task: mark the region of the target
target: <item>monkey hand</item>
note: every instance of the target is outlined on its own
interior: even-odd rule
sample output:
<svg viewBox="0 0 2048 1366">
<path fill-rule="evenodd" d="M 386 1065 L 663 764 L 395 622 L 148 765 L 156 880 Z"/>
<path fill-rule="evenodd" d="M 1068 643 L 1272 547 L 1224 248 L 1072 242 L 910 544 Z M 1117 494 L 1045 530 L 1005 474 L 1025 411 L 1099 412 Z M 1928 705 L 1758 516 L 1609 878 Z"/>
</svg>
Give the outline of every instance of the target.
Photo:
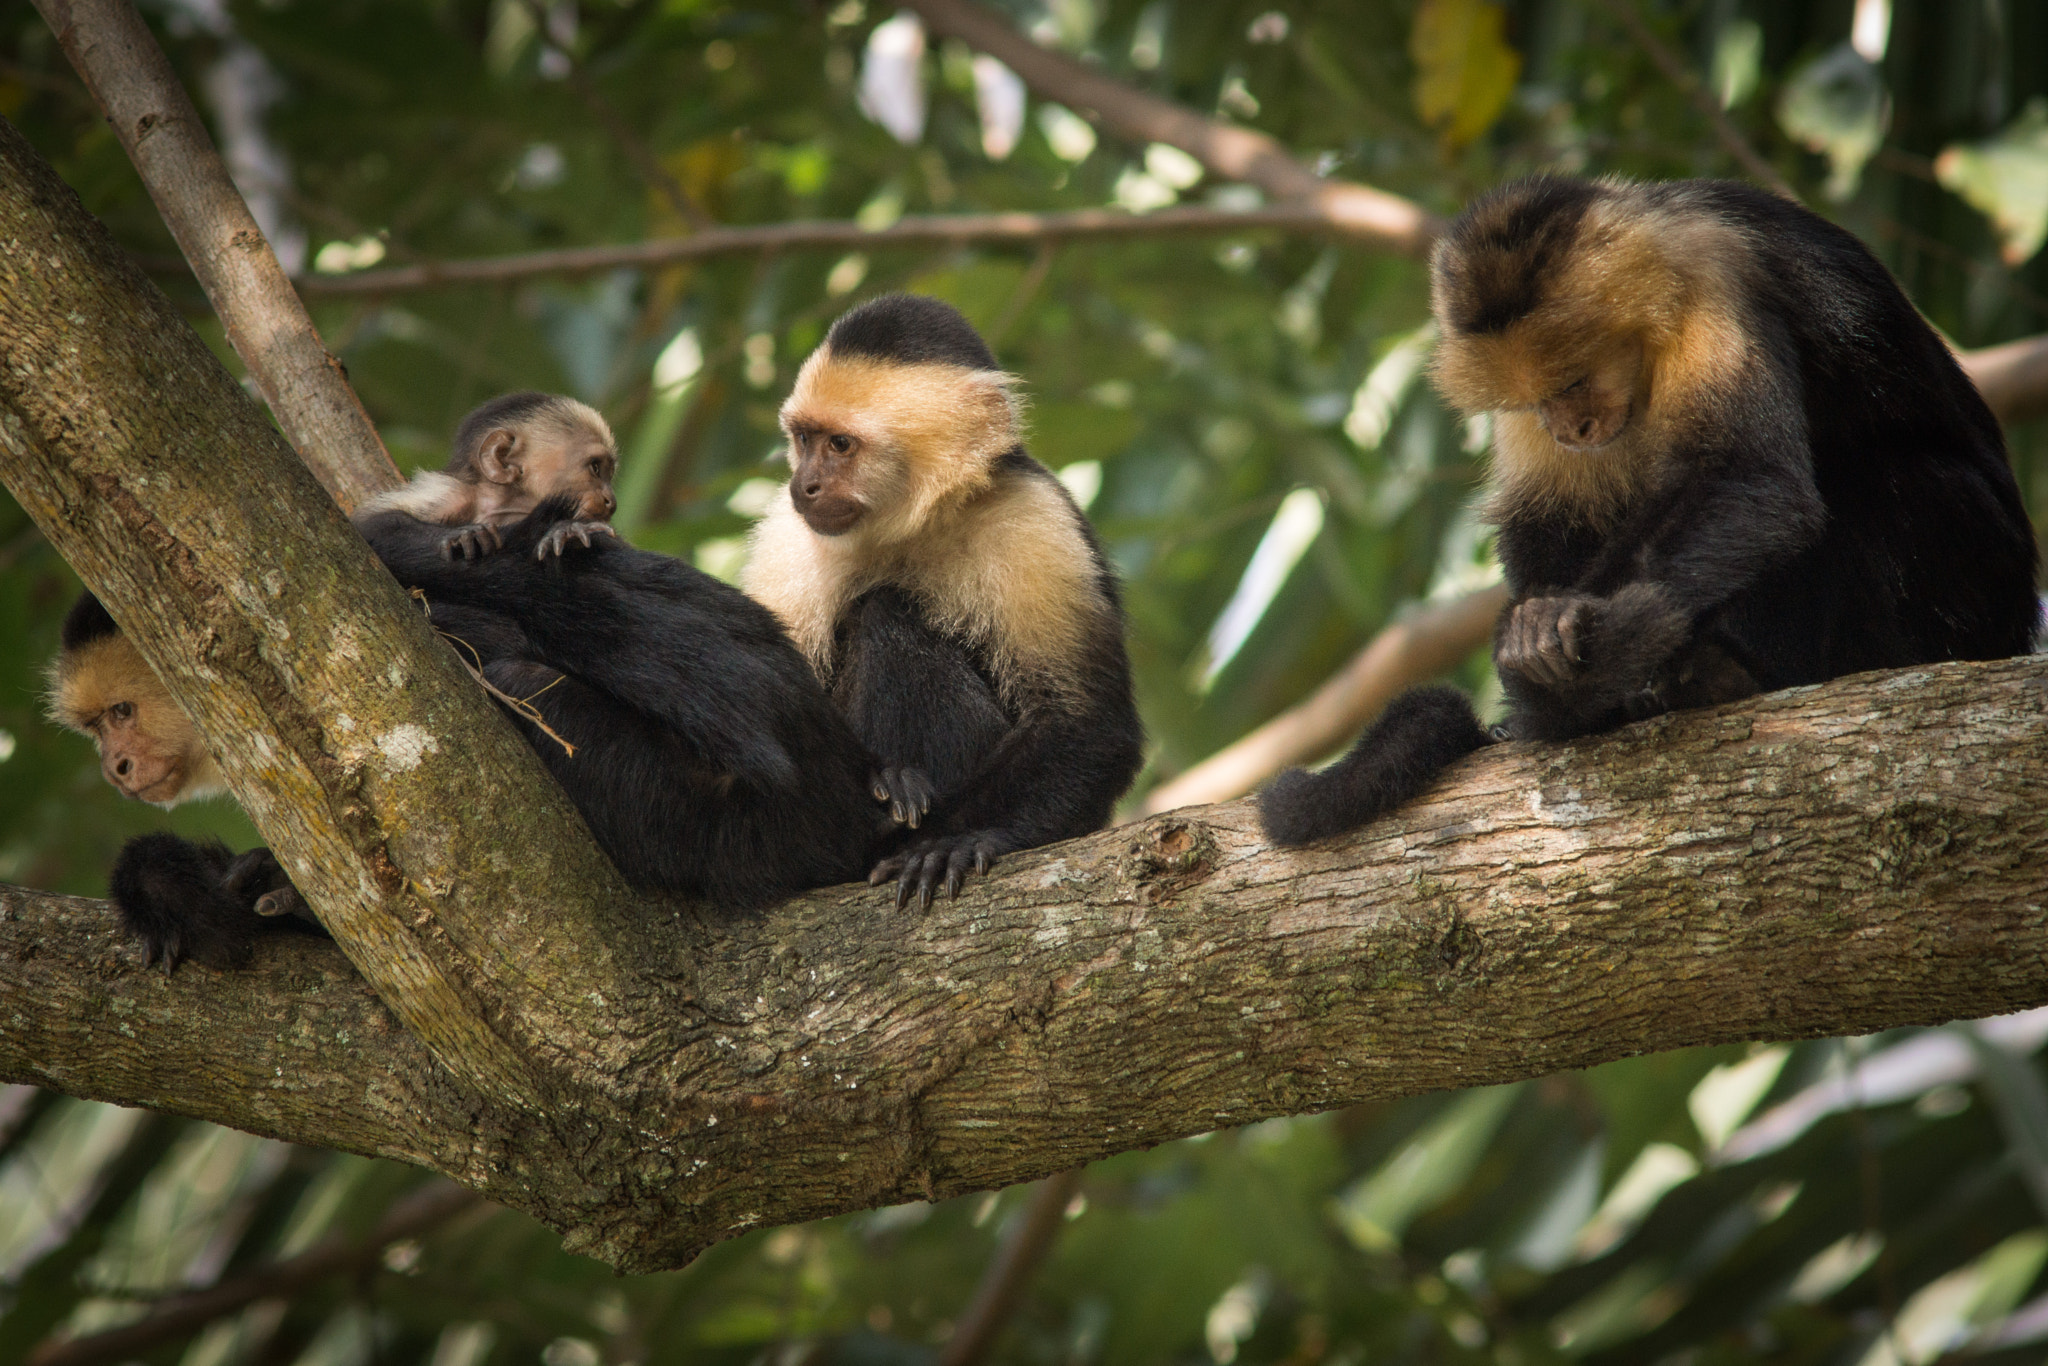
<svg viewBox="0 0 2048 1366">
<path fill-rule="evenodd" d="M 928 774 L 919 767 L 883 768 L 871 777 L 871 792 L 876 801 L 887 805 L 893 822 L 916 829 L 930 808 L 934 794 L 934 789 Z"/>
<path fill-rule="evenodd" d="M 572 539 L 579 542 L 586 550 L 593 545 L 592 536 L 617 537 L 617 533 L 609 523 L 600 521 L 570 520 L 558 523 L 539 538 L 534 551 L 535 559 L 544 562 L 552 558 L 558 559 L 564 556 Z"/>
<path fill-rule="evenodd" d="M 958 835 L 926 837 L 878 863 L 869 875 L 870 886 L 878 885 L 892 877 L 897 878 L 896 907 L 902 910 L 915 895 L 920 912 L 929 908 L 934 892 L 942 882 L 947 895 L 955 899 L 969 871 L 984 873 L 1009 846 L 990 831 L 977 831 Z"/>
<path fill-rule="evenodd" d="M 496 528 L 486 523 L 478 523 L 464 526 L 452 532 L 442 541 L 441 552 L 444 559 L 455 560 L 480 560 L 501 548 L 502 540 Z"/>
<path fill-rule="evenodd" d="M 1600 600 L 1580 595 L 1529 598 L 1514 604 L 1497 633 L 1494 654 L 1496 667 L 1540 686 L 1556 689 L 1569 685 L 1586 666 Z"/>
</svg>

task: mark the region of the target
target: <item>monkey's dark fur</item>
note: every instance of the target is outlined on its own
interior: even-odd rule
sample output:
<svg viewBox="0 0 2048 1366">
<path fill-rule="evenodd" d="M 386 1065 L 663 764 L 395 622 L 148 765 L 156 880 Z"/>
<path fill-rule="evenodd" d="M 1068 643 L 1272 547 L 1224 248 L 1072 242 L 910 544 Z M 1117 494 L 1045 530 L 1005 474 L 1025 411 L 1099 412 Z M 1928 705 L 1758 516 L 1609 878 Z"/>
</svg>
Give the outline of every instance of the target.
<svg viewBox="0 0 2048 1366">
<path fill-rule="evenodd" d="M 1954 359 L 1879 262 L 1851 234 L 1784 200 L 1744 184 L 1699 181 L 1652 185 L 1540 178 L 1478 200 L 1451 228 L 1433 261 L 1439 385 L 1458 408 L 1496 413 L 1493 517 L 1512 601 L 1495 634 L 1495 661 L 1509 702 L 1508 739 L 1555 740 L 1603 731 L 1636 719 L 1874 669 L 2025 654 L 2037 629 L 2036 547 L 1995 419 Z M 1465 700 L 1440 688 L 1400 698 L 1342 761 L 1318 774 L 1290 771 L 1263 795 L 1261 817 L 1274 841 L 1295 845 L 1353 828 L 1418 794 L 1443 766 L 1486 740 Z"/>
<path fill-rule="evenodd" d="M 1142 733 L 1133 698 L 1118 585 L 1090 525 L 1055 476 L 1028 455 L 1020 439 L 1011 385 L 984 341 L 958 312 L 937 300 L 892 294 L 841 316 L 800 373 L 782 414 L 792 468 L 791 483 L 757 530 L 744 585 L 787 625 L 861 739 L 888 765 L 923 770 L 936 794 L 917 836 L 875 868 L 872 879 L 897 878 L 899 901 L 926 903 L 939 885 L 954 895 L 968 871 L 985 869 L 1001 853 L 1089 833 L 1105 823 L 1142 762 Z"/>
<path fill-rule="evenodd" d="M 501 691 L 528 702 L 574 754 L 524 717 L 509 712 L 627 880 L 644 889 L 682 893 L 728 911 L 756 908 L 821 885 L 858 879 L 890 845 L 897 827 L 871 789 L 876 765 L 772 616 L 742 593 L 676 560 L 602 539 L 579 549 L 555 534 L 576 516 L 573 500 L 552 500 L 505 532 L 502 552 L 480 560 L 449 560 L 442 555 L 445 527 L 389 510 L 357 525 L 397 579 L 423 591 L 433 625 Z M 239 856 L 162 833 L 129 841 L 114 869 L 113 897 L 150 956 L 172 967 L 182 956 L 225 967 L 245 961 L 256 934 L 297 924 L 277 916 L 304 909 L 267 849 Z"/>
</svg>

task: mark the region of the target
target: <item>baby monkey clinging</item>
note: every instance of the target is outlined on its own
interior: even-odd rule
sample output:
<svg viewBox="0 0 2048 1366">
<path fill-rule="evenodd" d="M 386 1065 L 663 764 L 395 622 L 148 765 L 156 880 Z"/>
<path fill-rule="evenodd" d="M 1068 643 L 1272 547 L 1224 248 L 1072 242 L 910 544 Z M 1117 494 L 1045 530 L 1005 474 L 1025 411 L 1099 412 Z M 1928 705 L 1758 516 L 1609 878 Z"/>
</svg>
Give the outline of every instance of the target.
<svg viewBox="0 0 2048 1366">
<path fill-rule="evenodd" d="M 567 499 L 574 505 L 573 519 L 560 523 L 535 553 L 543 558 L 558 553 L 571 536 L 588 546 L 593 535 L 614 535 L 608 521 L 616 508 L 613 481 L 617 465 L 616 443 L 604 418 L 590 407 L 570 397 L 524 390 L 489 400 L 470 413 L 458 428 L 449 462 L 439 471 L 420 471 L 407 486 L 368 500 L 355 514 L 357 520 L 390 511 L 454 528 L 441 544 L 442 555 L 451 559 L 476 559 L 500 549 L 502 529 L 520 521 L 549 499 Z"/>
</svg>

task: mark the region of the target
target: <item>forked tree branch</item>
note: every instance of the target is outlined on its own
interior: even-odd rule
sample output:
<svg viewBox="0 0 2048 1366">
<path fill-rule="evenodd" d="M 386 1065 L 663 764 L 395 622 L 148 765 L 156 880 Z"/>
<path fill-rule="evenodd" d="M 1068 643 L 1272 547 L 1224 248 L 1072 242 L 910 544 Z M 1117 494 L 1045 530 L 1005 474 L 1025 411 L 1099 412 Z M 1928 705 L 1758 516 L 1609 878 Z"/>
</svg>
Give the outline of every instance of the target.
<svg viewBox="0 0 2048 1366">
<path fill-rule="evenodd" d="M 1729 708 L 1668 716 L 1587 743 L 1497 746 L 1459 765 L 1430 793 L 1355 837 L 1289 853 L 1265 847 L 1246 804 L 1184 810 L 1089 838 L 1009 856 L 961 897 L 921 916 L 898 913 L 886 889 L 827 888 L 739 923 L 677 918 L 641 942 L 628 972 L 674 985 L 666 1010 L 633 1017 L 658 1062 L 624 1080 L 599 1057 L 560 1074 L 631 1103 L 607 1116 L 587 1103 L 515 1123 L 481 1111 L 321 942 L 280 942 L 244 974 L 147 972 L 101 904 L 20 891 L 0 899 L 0 1078 L 194 1114 L 281 1137 L 384 1154 L 439 1169 L 570 1234 L 570 1245 L 636 1270 L 673 1265 L 732 1232 L 877 1205 L 1004 1186 L 1189 1133 L 1371 1099 L 1526 1078 L 1675 1046 L 1839 1035 L 2006 1012 L 2048 1000 L 2048 751 L 2012 740 L 2048 725 L 2048 684 L 2038 660 L 1858 676 Z"/>
<path fill-rule="evenodd" d="M 399 474 L 335 358 L 327 349 L 227 171 L 195 109 L 131 0 L 35 0 L 41 12 L 121 142 L 286 437 L 344 511 L 399 482 Z"/>
</svg>

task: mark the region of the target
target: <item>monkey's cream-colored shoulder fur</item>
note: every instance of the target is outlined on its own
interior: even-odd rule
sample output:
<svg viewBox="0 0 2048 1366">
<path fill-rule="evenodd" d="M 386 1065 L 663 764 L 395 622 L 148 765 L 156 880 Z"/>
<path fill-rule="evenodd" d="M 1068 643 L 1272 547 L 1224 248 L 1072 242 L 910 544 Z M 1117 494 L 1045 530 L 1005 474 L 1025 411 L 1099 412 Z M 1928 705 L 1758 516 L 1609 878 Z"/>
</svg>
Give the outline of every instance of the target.
<svg viewBox="0 0 2048 1366">
<path fill-rule="evenodd" d="M 451 524 L 468 521 L 474 502 L 474 491 L 462 481 L 439 471 L 421 470 L 404 486 L 377 494 L 358 506 L 352 516 L 359 518 L 390 511 L 398 511 L 422 521 Z"/>
<path fill-rule="evenodd" d="M 1111 609 L 1098 581 L 1096 564 L 1076 508 L 1055 479 L 1006 469 L 973 497 L 936 511 L 921 531 L 897 541 L 878 542 L 853 535 L 826 538 L 808 528 L 783 489 L 754 532 L 741 587 L 773 610 L 820 674 L 830 673 L 836 623 L 848 606 L 869 589 L 891 584 L 910 593 L 927 609 L 936 628 L 985 650 L 1006 690 L 1020 684 L 1064 692 L 1075 687 L 1078 656 L 1089 633 Z"/>
</svg>

